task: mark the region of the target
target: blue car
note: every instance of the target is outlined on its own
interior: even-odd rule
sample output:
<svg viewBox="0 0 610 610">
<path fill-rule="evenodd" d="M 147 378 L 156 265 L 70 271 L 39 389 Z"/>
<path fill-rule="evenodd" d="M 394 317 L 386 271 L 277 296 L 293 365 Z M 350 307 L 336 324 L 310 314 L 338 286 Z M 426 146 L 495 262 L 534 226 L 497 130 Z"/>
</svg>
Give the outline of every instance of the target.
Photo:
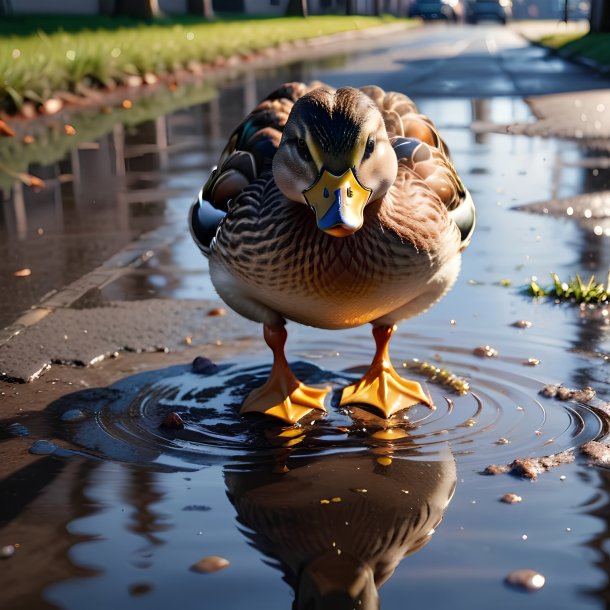
<svg viewBox="0 0 610 610">
<path fill-rule="evenodd" d="M 460 0 L 414 0 L 409 9 L 409 17 L 419 17 L 425 20 L 440 19 L 456 22 L 462 17 L 462 6 Z"/>
</svg>

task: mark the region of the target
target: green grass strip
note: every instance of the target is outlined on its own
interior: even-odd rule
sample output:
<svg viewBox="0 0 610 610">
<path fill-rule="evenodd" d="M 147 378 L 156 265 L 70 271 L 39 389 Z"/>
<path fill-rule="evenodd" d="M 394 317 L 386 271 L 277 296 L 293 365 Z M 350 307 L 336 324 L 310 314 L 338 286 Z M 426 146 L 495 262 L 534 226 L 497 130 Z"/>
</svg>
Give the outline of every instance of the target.
<svg viewBox="0 0 610 610">
<path fill-rule="evenodd" d="M 544 37 L 539 41 L 543 45 L 556 50 L 565 56 L 585 58 L 592 60 L 601 65 L 607 66 L 610 65 L 610 34 L 604 33 L 589 33 L 584 35 L 580 34 L 560 34 Z"/>
<path fill-rule="evenodd" d="M 57 19 L 43 19 L 38 22 L 41 26 L 32 34 L 35 22 L 13 20 L 13 33 L 0 32 L 0 110 L 11 113 L 19 110 L 26 100 L 39 103 L 61 92 L 83 93 L 90 87 L 110 87 L 125 82 L 130 75 L 143 76 L 147 74 L 165 75 L 181 69 L 188 69 L 190 63 L 209 63 L 218 58 L 250 53 L 290 42 L 382 25 L 396 20 L 390 17 L 338 16 L 315 16 L 309 18 L 241 19 L 206 22 L 194 19 L 168 19 L 150 24 L 125 21 L 115 22 L 109 18 L 66 19 L 62 30 Z M 110 30 L 109 25 L 119 25 Z"/>
</svg>

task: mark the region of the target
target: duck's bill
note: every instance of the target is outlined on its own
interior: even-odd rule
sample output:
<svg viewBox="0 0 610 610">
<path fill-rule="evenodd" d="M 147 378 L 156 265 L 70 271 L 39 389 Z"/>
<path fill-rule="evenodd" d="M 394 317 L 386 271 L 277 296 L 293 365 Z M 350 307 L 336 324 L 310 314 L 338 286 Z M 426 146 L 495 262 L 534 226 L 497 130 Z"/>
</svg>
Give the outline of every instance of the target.
<svg viewBox="0 0 610 610">
<path fill-rule="evenodd" d="M 372 191 L 361 184 L 356 177 L 352 169 L 348 169 L 343 175 L 337 176 L 323 169 L 314 184 L 303 192 L 306 201 L 315 212 L 318 226 L 323 231 L 336 237 L 344 237 L 352 234 L 361 228 L 363 223 L 363 211 L 371 196 Z"/>
</svg>

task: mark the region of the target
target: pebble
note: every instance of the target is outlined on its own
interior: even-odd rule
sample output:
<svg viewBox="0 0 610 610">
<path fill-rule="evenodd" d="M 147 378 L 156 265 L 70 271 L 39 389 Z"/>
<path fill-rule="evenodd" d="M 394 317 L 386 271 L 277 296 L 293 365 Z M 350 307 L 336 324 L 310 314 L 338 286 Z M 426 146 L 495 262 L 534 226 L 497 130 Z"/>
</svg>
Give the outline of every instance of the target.
<svg viewBox="0 0 610 610">
<path fill-rule="evenodd" d="M 494 348 L 488 345 L 480 346 L 473 349 L 473 355 L 484 358 L 490 358 L 498 356 L 498 351 Z"/>
<path fill-rule="evenodd" d="M 207 313 L 208 316 L 221 316 L 226 315 L 226 310 L 222 308 L 216 308 L 209 310 Z"/>
<path fill-rule="evenodd" d="M 208 375 L 216 373 L 218 371 L 218 367 L 209 359 L 201 356 L 197 356 L 192 363 L 192 372 L 198 374 L 204 374 Z"/>
<path fill-rule="evenodd" d="M 85 413 L 79 409 L 72 409 L 63 413 L 61 417 L 61 421 L 68 422 L 76 422 L 81 421 L 86 418 Z"/>
<path fill-rule="evenodd" d="M 532 323 L 531 321 L 523 320 L 517 320 L 519 321 L 515 321 L 512 325 L 514 327 L 523 329 L 532 327 Z"/>
<path fill-rule="evenodd" d="M 36 455 L 50 455 L 56 452 L 58 448 L 55 444 L 49 441 L 45 440 L 38 440 L 33 443 L 29 450 L 30 453 Z"/>
<path fill-rule="evenodd" d="M 9 434 L 16 437 L 24 437 L 29 435 L 30 433 L 27 427 L 17 422 L 15 422 L 8 425 L 6 429 Z"/>
<path fill-rule="evenodd" d="M 162 428 L 175 429 L 173 430 L 184 429 L 185 425 L 183 420 L 179 414 L 174 412 L 169 412 L 165 417 L 161 424 Z"/>
<path fill-rule="evenodd" d="M 210 573 L 219 571 L 227 567 L 231 564 L 227 559 L 217 556 L 209 556 L 201 559 L 191 566 L 191 571 L 202 573 Z"/>
<path fill-rule="evenodd" d="M 510 492 L 505 494 L 501 497 L 501 501 L 508 504 L 514 504 L 522 502 L 522 497 L 517 494 Z"/>
<path fill-rule="evenodd" d="M 537 366 L 540 364 L 540 360 L 537 358 L 532 358 L 534 357 L 526 359 L 523 364 L 527 366 Z"/>
<path fill-rule="evenodd" d="M 520 569 L 512 572 L 506 576 L 506 583 L 510 585 L 527 591 L 534 592 L 539 590 L 545 585 L 545 577 L 541 574 L 531 569 Z"/>
<path fill-rule="evenodd" d="M 15 551 L 16 550 L 14 545 L 5 545 L 7 546 L 0 547 L 0 558 L 6 559 L 11 557 L 14 555 Z"/>
</svg>

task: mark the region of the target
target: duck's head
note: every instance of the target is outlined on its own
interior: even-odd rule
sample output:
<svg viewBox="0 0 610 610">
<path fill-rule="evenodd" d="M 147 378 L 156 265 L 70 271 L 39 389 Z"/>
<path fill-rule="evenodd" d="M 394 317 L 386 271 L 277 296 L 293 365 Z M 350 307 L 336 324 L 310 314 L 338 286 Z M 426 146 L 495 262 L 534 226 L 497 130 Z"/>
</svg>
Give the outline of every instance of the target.
<svg viewBox="0 0 610 610">
<path fill-rule="evenodd" d="M 389 140 L 381 113 L 369 97 L 357 89 L 342 88 L 335 91 L 321 88 L 312 91 L 300 98 L 295 104 L 284 128 L 281 142 L 273 161 L 273 171 L 275 182 L 286 197 L 294 201 L 307 204 L 315 211 L 318 228 L 338 238 L 350 235 L 362 227 L 364 208 L 368 203 L 382 198 L 396 179 L 397 159 Z"/>
</svg>

